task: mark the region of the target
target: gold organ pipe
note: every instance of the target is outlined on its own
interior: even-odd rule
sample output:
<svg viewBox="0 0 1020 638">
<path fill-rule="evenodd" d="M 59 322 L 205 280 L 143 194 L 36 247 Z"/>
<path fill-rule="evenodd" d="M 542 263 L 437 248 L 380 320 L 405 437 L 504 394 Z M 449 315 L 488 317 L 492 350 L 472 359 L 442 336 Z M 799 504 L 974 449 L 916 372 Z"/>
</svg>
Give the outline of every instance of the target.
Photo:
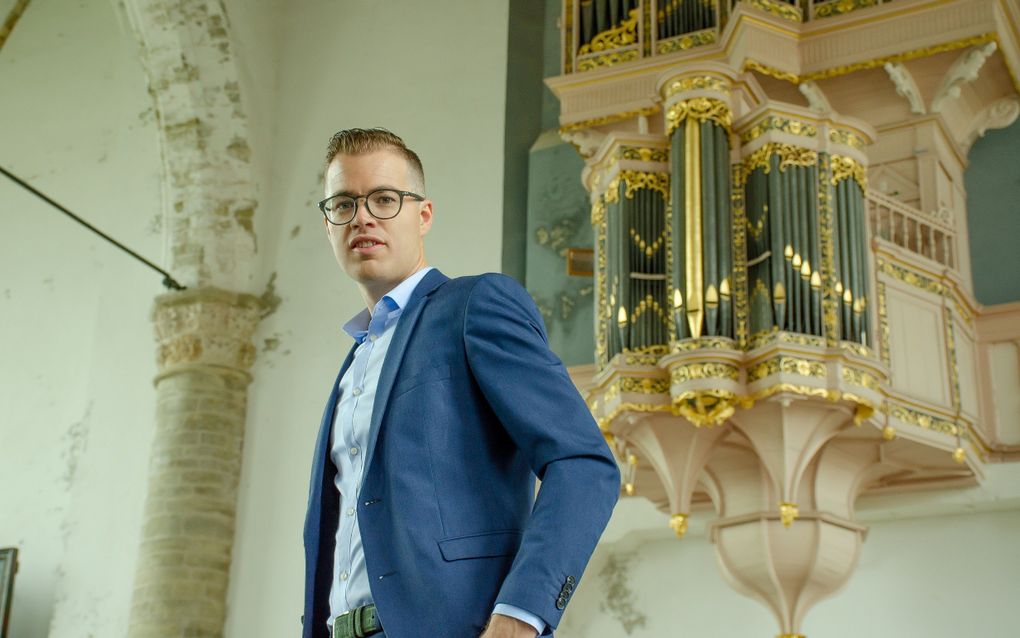
<svg viewBox="0 0 1020 638">
<path fill-rule="evenodd" d="M 685 265 L 687 294 L 687 315 L 691 334 L 695 339 L 701 336 L 704 313 L 703 303 L 702 220 L 700 130 L 699 122 L 688 118 L 685 128 L 685 187 L 686 261 Z"/>
</svg>

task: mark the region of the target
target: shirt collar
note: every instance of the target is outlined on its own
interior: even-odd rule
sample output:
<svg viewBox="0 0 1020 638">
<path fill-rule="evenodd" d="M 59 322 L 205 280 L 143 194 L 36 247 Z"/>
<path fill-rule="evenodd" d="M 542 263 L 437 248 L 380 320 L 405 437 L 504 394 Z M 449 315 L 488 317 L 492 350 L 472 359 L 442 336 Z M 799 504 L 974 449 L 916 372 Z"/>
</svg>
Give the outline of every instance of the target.
<svg viewBox="0 0 1020 638">
<path fill-rule="evenodd" d="M 371 312 L 366 308 L 355 315 L 343 326 L 343 330 L 360 344 L 366 339 L 370 331 L 382 332 L 390 321 L 398 317 L 408 302 L 415 288 L 433 267 L 426 267 L 419 270 L 404 280 L 379 300 Z"/>
</svg>

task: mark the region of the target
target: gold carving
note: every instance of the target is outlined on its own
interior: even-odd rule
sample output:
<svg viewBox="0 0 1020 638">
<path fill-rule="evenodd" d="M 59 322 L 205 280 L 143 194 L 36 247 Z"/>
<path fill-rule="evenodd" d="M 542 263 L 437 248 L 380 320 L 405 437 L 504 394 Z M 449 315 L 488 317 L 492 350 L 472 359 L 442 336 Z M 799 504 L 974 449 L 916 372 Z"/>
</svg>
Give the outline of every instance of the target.
<svg viewBox="0 0 1020 638">
<path fill-rule="evenodd" d="M 882 438 L 887 441 L 893 441 L 896 437 L 896 429 L 888 425 L 883 428 L 882 433 Z"/>
<path fill-rule="evenodd" d="M 749 5 L 765 11 L 771 14 L 791 21 L 798 22 L 802 22 L 802 16 L 801 12 L 796 6 L 777 0 L 749 0 Z"/>
<path fill-rule="evenodd" d="M 792 357 L 781 356 L 767 360 L 748 369 L 747 377 L 749 382 L 754 382 L 776 374 L 793 374 L 820 378 L 824 378 L 827 374 L 825 365 L 821 362 Z"/>
<path fill-rule="evenodd" d="M 952 454 L 953 460 L 959 464 L 963 464 L 966 459 L 966 454 L 964 448 L 960 447 L 957 447 Z"/>
<path fill-rule="evenodd" d="M 688 514 L 677 513 L 670 516 L 669 526 L 675 533 L 677 537 L 682 539 L 685 535 L 688 527 Z"/>
<path fill-rule="evenodd" d="M 859 150 L 865 148 L 865 143 L 862 138 L 846 130 L 833 128 L 829 132 L 829 141 L 833 143 L 842 145 Z"/>
<path fill-rule="evenodd" d="M 720 390 L 700 390 L 681 393 L 673 399 L 673 406 L 674 412 L 687 419 L 696 427 L 712 427 L 722 423 L 733 414 L 740 399 L 733 393 Z"/>
<path fill-rule="evenodd" d="M 879 334 L 879 347 L 881 359 L 888 366 L 890 363 L 890 332 L 888 316 L 886 290 L 885 283 L 880 280 L 877 282 L 878 302 Z M 880 265 L 882 260 L 880 259 Z"/>
<path fill-rule="evenodd" d="M 884 259 L 878 258 L 878 265 L 879 272 L 897 280 L 919 289 L 941 296 L 945 294 L 946 288 L 942 283 Z"/>
<path fill-rule="evenodd" d="M 881 390 L 879 380 L 870 373 L 854 368 L 844 367 L 842 371 L 842 377 L 845 382 L 863 387 L 877 392 Z"/>
<path fill-rule="evenodd" d="M 673 345 L 673 352 L 683 352 L 701 349 L 737 349 L 737 343 L 732 339 L 725 337 L 701 337 L 696 339 L 687 339 L 680 341 Z"/>
<path fill-rule="evenodd" d="M 655 106 L 646 108 L 618 113 L 567 124 L 560 127 L 558 132 L 563 133 L 601 126 L 639 117 L 646 117 L 656 113 L 660 110 L 658 106 Z"/>
<path fill-rule="evenodd" d="M 664 97 L 668 98 L 678 93 L 696 90 L 710 90 L 728 94 L 730 90 L 729 82 L 721 78 L 713 76 L 689 76 L 678 79 L 668 84 L 663 93 Z"/>
<path fill-rule="evenodd" d="M 635 245 L 649 257 L 653 256 L 657 252 L 661 249 L 666 237 L 666 232 L 665 228 L 660 234 L 659 237 L 650 243 L 639 235 L 632 227 L 630 230 L 630 236 Z"/>
<path fill-rule="evenodd" d="M 799 516 L 799 511 L 796 504 L 789 502 L 780 502 L 779 507 L 780 515 L 780 519 L 785 528 L 789 528 L 797 517 Z"/>
<path fill-rule="evenodd" d="M 622 377 L 615 382 L 618 386 L 620 392 L 627 393 L 650 394 L 669 394 L 669 380 L 664 378 L 636 377 Z"/>
<path fill-rule="evenodd" d="M 733 220 L 734 276 L 734 305 L 736 334 L 738 345 L 743 349 L 747 346 L 749 327 L 749 308 L 746 257 L 746 213 L 744 205 L 744 190 L 740 184 L 742 172 L 740 165 L 734 165 L 731 170 L 731 208 Z"/>
<path fill-rule="evenodd" d="M 827 79 L 863 70 L 881 67 L 890 62 L 902 62 L 988 43 L 996 40 L 996 33 L 986 33 L 986 34 L 965 38 L 937 45 L 915 49 L 901 53 L 851 64 L 831 68 L 808 74 L 800 78 L 798 82 Z"/>
<path fill-rule="evenodd" d="M 818 152 L 793 145 L 774 143 L 769 143 L 755 151 L 745 159 L 742 165 L 743 169 L 742 181 L 746 182 L 747 177 L 752 171 L 762 168 L 766 174 L 771 171 L 771 159 L 773 155 L 778 155 L 780 159 L 779 167 L 781 172 L 790 166 L 815 166 L 818 161 Z"/>
<path fill-rule="evenodd" d="M 839 15 L 863 8 L 871 7 L 877 5 L 877 0 L 833 0 L 833 1 L 815 5 L 815 18 L 824 18 Z"/>
<path fill-rule="evenodd" d="M 767 115 L 741 134 L 741 141 L 746 144 L 760 137 L 764 134 L 771 131 L 777 131 L 794 135 L 812 138 L 817 137 L 817 127 L 809 123 L 773 115 Z"/>
<path fill-rule="evenodd" d="M 680 384 L 688 381 L 702 379 L 724 379 L 736 381 L 739 375 L 738 369 L 735 365 L 711 362 L 697 362 L 678 365 L 670 370 L 672 384 Z"/>
<path fill-rule="evenodd" d="M 645 347 L 643 352 L 627 351 L 624 356 L 624 361 L 625 365 L 638 365 L 653 366 L 657 364 L 662 355 L 666 354 L 666 346 L 657 345 Z"/>
<path fill-rule="evenodd" d="M 906 423 L 949 435 L 958 436 L 962 433 L 962 428 L 955 423 L 945 418 L 940 417 L 898 404 L 892 403 L 888 404 L 888 414 Z"/>
<path fill-rule="evenodd" d="M 955 333 L 953 316 L 949 308 L 945 306 L 943 314 L 944 318 L 947 359 L 950 365 L 950 386 L 952 402 L 954 407 L 958 414 L 961 406 L 959 377 L 955 343 Z"/>
<path fill-rule="evenodd" d="M 756 333 L 750 337 L 749 348 L 751 350 L 758 348 L 773 342 L 821 348 L 826 346 L 824 338 L 814 335 L 805 334 L 780 331 L 774 326 L 767 330 Z"/>
<path fill-rule="evenodd" d="M 666 114 L 667 128 L 667 135 L 671 134 L 684 120 L 689 119 L 697 122 L 712 121 L 728 130 L 731 128 L 732 116 L 728 105 L 718 99 L 706 97 L 699 97 L 677 102 L 670 107 Z"/>
<path fill-rule="evenodd" d="M 836 347 L 840 340 L 839 311 L 839 299 L 835 290 L 836 283 L 835 264 L 834 229 L 831 183 L 831 168 L 828 155 L 823 153 L 819 158 L 818 185 L 818 204 L 821 269 L 823 276 L 822 296 L 823 326 L 827 346 Z"/>
<path fill-rule="evenodd" d="M 623 181 L 625 185 L 625 198 L 633 199 L 635 191 L 642 187 L 658 191 L 665 199 L 669 200 L 669 180 L 670 176 L 668 172 L 651 172 L 626 170 L 620 172 L 618 179 Z M 612 185 L 618 183 L 615 178 L 607 190 L 607 202 L 610 191 L 616 192 Z"/>
<path fill-rule="evenodd" d="M 686 315 L 691 335 L 696 338 L 701 336 L 704 309 L 701 298 L 703 285 L 701 172 L 701 154 L 700 127 L 687 125 L 684 130 L 685 157 L 684 168 L 685 216 L 685 244 L 686 256 L 685 271 L 687 303 Z M 692 110 L 703 113 L 712 108 L 728 117 L 729 112 L 721 102 L 704 98 L 699 98 L 676 104 L 668 111 L 669 133 L 680 123 L 679 112 L 688 113 Z"/>
<path fill-rule="evenodd" d="M 867 190 L 867 179 L 865 167 L 859 162 L 851 157 L 833 154 L 831 157 L 831 162 L 832 172 L 831 183 L 834 187 L 841 181 L 847 179 L 855 179 L 863 192 Z"/>
<path fill-rule="evenodd" d="M 714 28 L 686 34 L 681 36 L 658 41 L 656 45 L 656 54 L 662 55 L 678 51 L 686 50 L 700 46 L 715 43 L 716 41 L 716 33 Z"/>
<path fill-rule="evenodd" d="M 617 26 L 601 32 L 594 37 L 591 42 L 580 47 L 578 54 L 582 56 L 589 54 L 621 48 L 637 42 L 637 25 L 639 17 L 639 9 L 629 11 L 629 18 L 623 21 Z"/>
<path fill-rule="evenodd" d="M 616 155 L 618 159 L 665 163 L 669 163 L 669 151 L 666 149 L 658 148 L 632 147 L 622 146 L 617 150 Z"/>
<path fill-rule="evenodd" d="M 743 68 L 744 71 L 753 71 L 781 80 L 799 84 L 800 80 L 797 75 L 777 69 L 754 60 L 749 59 L 744 61 Z"/>
<path fill-rule="evenodd" d="M 645 413 L 670 412 L 674 409 L 668 404 L 651 404 L 624 402 L 615 407 L 611 412 L 604 416 L 596 420 L 601 430 L 606 431 L 611 423 L 623 413 L 628 412 Z"/>
<path fill-rule="evenodd" d="M 615 51 L 591 58 L 584 59 L 578 62 L 577 67 L 578 72 L 588 71 L 602 67 L 609 67 L 639 58 L 639 51 L 635 49 L 621 51 Z"/>
</svg>

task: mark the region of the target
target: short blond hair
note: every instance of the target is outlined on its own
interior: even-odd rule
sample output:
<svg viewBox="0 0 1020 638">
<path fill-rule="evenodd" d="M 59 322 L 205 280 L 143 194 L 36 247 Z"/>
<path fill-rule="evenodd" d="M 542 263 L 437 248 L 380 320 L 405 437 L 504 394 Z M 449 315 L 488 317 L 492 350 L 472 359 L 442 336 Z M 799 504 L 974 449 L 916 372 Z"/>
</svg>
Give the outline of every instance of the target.
<svg viewBox="0 0 1020 638">
<path fill-rule="evenodd" d="M 324 165 L 327 169 L 329 165 L 338 155 L 360 155 L 383 149 L 389 149 L 395 151 L 407 161 L 415 186 L 424 193 L 424 172 L 420 158 L 414 151 L 408 148 L 402 138 L 383 128 L 375 128 L 367 129 L 353 128 L 340 131 L 333 135 L 328 144 Z"/>
</svg>

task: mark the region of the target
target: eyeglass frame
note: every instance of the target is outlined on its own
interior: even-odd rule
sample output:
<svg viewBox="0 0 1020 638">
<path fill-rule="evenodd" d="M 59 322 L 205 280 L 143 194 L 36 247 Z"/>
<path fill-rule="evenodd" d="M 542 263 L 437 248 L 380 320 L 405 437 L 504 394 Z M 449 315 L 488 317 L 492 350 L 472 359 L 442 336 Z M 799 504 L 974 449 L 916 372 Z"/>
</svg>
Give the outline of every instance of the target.
<svg viewBox="0 0 1020 638">
<path fill-rule="evenodd" d="M 383 220 L 394 219 L 402 210 L 404 197 L 412 197 L 415 201 L 422 202 L 426 200 L 425 197 L 416 193 L 387 187 L 379 187 L 363 195 L 354 195 L 342 193 L 337 193 L 318 202 L 318 206 L 328 224 L 336 226 L 341 226 L 349 224 L 354 221 L 357 214 L 359 199 L 365 199 L 365 208 L 369 215 L 376 219 Z M 368 203 L 368 198 L 381 191 L 388 191 L 396 193 L 400 195 L 399 205 L 396 212 L 391 217 L 381 217 L 373 213 Z M 327 202 L 338 197 L 346 197 L 354 200 L 354 210 L 350 220 L 346 222 L 334 222 L 330 220 L 327 212 L 325 206 Z"/>
</svg>

